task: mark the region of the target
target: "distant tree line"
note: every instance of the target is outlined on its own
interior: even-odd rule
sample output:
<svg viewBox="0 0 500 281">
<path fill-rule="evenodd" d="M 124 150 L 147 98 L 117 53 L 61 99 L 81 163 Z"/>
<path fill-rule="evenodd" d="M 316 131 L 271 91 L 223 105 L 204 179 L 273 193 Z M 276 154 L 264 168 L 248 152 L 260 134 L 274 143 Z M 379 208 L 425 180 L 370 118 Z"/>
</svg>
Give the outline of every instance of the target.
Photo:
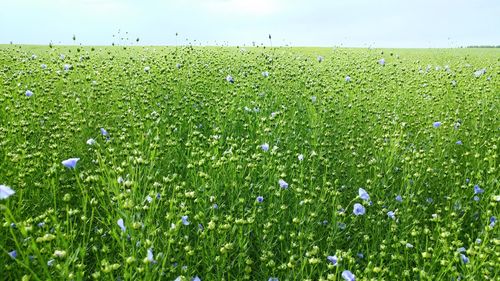
<svg viewBox="0 0 500 281">
<path fill-rule="evenodd" d="M 467 48 L 500 48 L 500 45 L 495 45 L 497 46 L 493 45 L 474 45 L 470 46 L 467 46 Z"/>
</svg>

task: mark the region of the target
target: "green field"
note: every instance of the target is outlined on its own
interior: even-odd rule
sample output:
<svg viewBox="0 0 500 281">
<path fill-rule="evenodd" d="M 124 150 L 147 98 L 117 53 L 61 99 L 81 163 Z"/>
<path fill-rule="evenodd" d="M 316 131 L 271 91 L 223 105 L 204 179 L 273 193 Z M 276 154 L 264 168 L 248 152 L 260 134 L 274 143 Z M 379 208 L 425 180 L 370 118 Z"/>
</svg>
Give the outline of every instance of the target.
<svg viewBox="0 0 500 281">
<path fill-rule="evenodd" d="M 0 201 L 0 280 L 175 280 L 260 280 L 343 280 L 347 269 L 359 280 L 498 280 L 500 276 L 500 232 L 497 220 L 500 214 L 500 173 L 498 160 L 500 140 L 500 49 L 388 49 L 177 47 L 63 47 L 2 45 L 0 49 L 0 183 L 16 192 Z M 80 158 L 73 169 L 65 162 L 68 158 Z"/>
</svg>

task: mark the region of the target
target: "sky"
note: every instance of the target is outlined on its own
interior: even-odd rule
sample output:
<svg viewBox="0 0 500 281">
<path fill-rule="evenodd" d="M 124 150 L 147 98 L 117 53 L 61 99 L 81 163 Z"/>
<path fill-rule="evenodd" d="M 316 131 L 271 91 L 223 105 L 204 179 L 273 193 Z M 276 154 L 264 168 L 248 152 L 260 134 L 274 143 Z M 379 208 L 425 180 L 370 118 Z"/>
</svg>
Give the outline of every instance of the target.
<svg viewBox="0 0 500 281">
<path fill-rule="evenodd" d="M 0 0 L 0 44 L 52 44 L 112 45 L 178 45 L 182 44 L 248 46 L 253 44 L 269 46 L 316 46 L 430 48 L 455 47 L 474 45 L 500 45 L 500 0 L 421 0 L 417 1 L 393 0 L 233 0 L 17 0 Z"/>
</svg>

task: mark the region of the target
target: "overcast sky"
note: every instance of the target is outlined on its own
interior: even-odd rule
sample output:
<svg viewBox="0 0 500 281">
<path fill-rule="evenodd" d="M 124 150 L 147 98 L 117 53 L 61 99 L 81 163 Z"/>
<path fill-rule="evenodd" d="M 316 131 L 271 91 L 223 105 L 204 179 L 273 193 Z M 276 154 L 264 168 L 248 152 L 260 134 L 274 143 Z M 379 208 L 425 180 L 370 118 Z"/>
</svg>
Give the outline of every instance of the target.
<svg viewBox="0 0 500 281">
<path fill-rule="evenodd" d="M 233 45 L 270 44 L 268 34 L 272 35 L 272 45 L 311 46 L 395 47 L 452 47 L 472 45 L 500 45 L 500 0 L 417 0 L 413 1 L 397 0 L 309 0 L 303 1 L 293 0 L 120 0 L 0 0 L 0 43 L 48 44 L 51 40 L 55 44 L 74 44 L 72 37 L 76 36 L 76 44 L 91 45 L 134 44 L 137 37 L 142 45 L 172 45 L 189 43 L 207 45 L 226 44 Z"/>
</svg>

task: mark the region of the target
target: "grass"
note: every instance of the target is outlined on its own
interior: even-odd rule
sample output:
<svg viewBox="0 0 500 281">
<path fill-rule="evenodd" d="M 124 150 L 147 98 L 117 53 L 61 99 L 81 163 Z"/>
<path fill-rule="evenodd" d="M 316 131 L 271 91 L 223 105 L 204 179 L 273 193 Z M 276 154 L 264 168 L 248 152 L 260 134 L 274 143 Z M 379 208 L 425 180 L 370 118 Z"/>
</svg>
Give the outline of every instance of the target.
<svg viewBox="0 0 500 281">
<path fill-rule="evenodd" d="M 498 49 L 385 50 L 314 48 L 131 47 L 56 47 L 0 45 L 0 183 L 11 187 L 16 193 L 0 202 L 0 272 L 3 280 L 166 280 L 198 278 L 208 280 L 342 280 L 341 273 L 348 269 L 359 280 L 494 280 L 500 277 L 499 234 L 495 219 L 499 216 L 499 109 L 500 103 Z M 75 157 L 80 158 L 74 169 L 65 167 L 61 161 Z M 355 202 L 363 205 L 367 212 L 361 216 L 352 213 Z M 359 188 L 368 191 L 369 200 L 360 199 Z M 476 71 L 485 68 L 487 73 L 475 76 Z M 289 188 L 280 187 L 279 180 L 284 180 Z M 234 84 L 225 80 L 231 74 Z M 334 266 L 331 256 L 339 260 Z M 377 63 L 383 57 L 386 65 Z M 101 127 L 109 133 L 102 136 Z"/>
</svg>

